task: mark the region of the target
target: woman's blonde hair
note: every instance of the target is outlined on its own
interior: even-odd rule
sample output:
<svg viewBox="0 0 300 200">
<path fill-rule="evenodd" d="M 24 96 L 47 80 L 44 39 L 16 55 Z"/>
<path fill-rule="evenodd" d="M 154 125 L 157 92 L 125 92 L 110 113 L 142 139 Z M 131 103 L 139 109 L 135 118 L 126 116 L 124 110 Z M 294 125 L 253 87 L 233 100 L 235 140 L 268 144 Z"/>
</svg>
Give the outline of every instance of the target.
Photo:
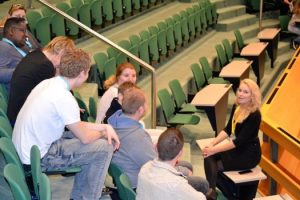
<svg viewBox="0 0 300 200">
<path fill-rule="evenodd" d="M 126 62 L 121 64 L 117 67 L 116 72 L 116 74 L 109 77 L 104 83 L 104 89 L 108 89 L 109 87 L 113 85 L 117 82 L 119 77 L 125 69 L 129 69 L 128 68 L 133 70 L 136 71 L 134 65 L 128 62 Z"/>
<path fill-rule="evenodd" d="M 65 51 L 70 51 L 74 49 L 75 48 L 75 44 L 74 44 L 73 40 L 65 36 L 57 36 L 48 43 L 43 49 L 43 50 L 48 52 L 54 55 L 56 55 L 60 54 L 62 50 Z"/>
<path fill-rule="evenodd" d="M 0 21 L 0 27 L 3 27 L 7 19 L 11 16 L 12 16 L 13 13 L 18 10 L 24 10 L 25 14 L 27 12 L 26 7 L 21 4 L 12 4 L 8 12 L 8 15 L 4 16 Z"/>
<path fill-rule="evenodd" d="M 261 103 L 261 94 L 259 86 L 252 80 L 250 79 L 243 79 L 240 83 L 240 85 L 243 84 L 247 85 L 250 90 L 251 94 L 251 100 L 249 104 L 246 107 L 240 108 L 239 120 L 240 122 L 247 118 L 250 113 L 255 112 L 255 111 L 260 109 Z M 238 105 L 237 101 L 237 99 L 235 103 Z"/>
<path fill-rule="evenodd" d="M 292 9 L 293 14 L 299 15 L 300 13 L 300 1 L 296 1 L 293 7 L 293 11 Z"/>
</svg>

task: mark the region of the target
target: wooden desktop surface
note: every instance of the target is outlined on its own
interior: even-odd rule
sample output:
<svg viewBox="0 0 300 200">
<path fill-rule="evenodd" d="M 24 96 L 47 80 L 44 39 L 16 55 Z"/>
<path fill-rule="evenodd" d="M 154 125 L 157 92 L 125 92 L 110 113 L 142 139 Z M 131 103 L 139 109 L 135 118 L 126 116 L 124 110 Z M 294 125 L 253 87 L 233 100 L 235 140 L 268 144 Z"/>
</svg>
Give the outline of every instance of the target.
<svg viewBox="0 0 300 200">
<path fill-rule="evenodd" d="M 267 42 L 254 42 L 256 43 L 251 43 L 247 45 L 247 46 L 243 48 L 241 52 L 241 56 L 259 56 L 265 49 L 268 44 Z"/>
<path fill-rule="evenodd" d="M 249 68 L 252 63 L 252 61 L 238 60 L 234 60 L 228 64 L 222 68 L 222 69 L 219 75 L 221 77 L 241 77 Z"/>
<path fill-rule="evenodd" d="M 205 87 L 196 94 L 191 103 L 192 104 L 196 106 L 215 106 L 222 97 L 228 92 L 231 87 L 231 84 L 210 84 Z"/>
<path fill-rule="evenodd" d="M 279 28 L 266 28 L 264 29 L 258 33 L 257 38 L 260 39 L 272 39 L 277 36 L 277 33 L 278 35 L 281 29 Z"/>
</svg>

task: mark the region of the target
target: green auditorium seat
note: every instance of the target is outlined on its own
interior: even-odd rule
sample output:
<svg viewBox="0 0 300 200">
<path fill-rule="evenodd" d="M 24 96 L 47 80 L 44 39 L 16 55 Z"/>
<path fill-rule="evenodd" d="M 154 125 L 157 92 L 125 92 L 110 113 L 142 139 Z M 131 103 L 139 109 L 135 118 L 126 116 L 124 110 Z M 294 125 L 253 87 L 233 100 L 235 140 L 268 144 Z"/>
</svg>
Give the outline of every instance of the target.
<svg viewBox="0 0 300 200">
<path fill-rule="evenodd" d="M 129 38 L 130 41 L 132 46 L 135 45 L 139 45 L 141 41 L 141 38 L 139 36 L 135 35 L 130 35 Z"/>
<path fill-rule="evenodd" d="M 128 16 L 132 15 L 132 4 L 131 0 L 123 0 L 123 7 L 124 11 Z"/>
<path fill-rule="evenodd" d="M 195 19 L 196 14 L 194 13 L 189 13 L 188 18 L 187 16 L 188 21 L 188 25 L 189 35 L 191 39 L 195 38 L 196 34 Z"/>
<path fill-rule="evenodd" d="M 100 80 L 103 80 L 101 81 L 105 80 L 104 77 L 104 67 L 105 63 L 108 59 L 108 58 L 107 54 L 106 54 L 102 52 L 97 52 L 99 53 L 94 54 L 93 57 L 96 64 L 97 68 L 98 71 L 100 76 Z"/>
<path fill-rule="evenodd" d="M 151 65 L 155 65 L 159 61 L 159 57 L 158 40 L 157 35 L 152 35 L 151 37 L 150 35 L 149 42 L 149 52 L 151 63 Z"/>
<path fill-rule="evenodd" d="M 167 40 L 166 31 L 164 30 L 162 30 L 158 32 L 157 36 L 158 40 L 158 44 L 160 56 L 162 56 L 162 59 L 166 57 L 167 57 Z"/>
<path fill-rule="evenodd" d="M 117 44 L 124 49 L 128 51 L 130 51 L 131 45 L 131 43 L 127 40 L 121 40 L 123 41 L 119 41 Z M 127 62 L 128 58 L 127 60 L 127 55 L 121 52 L 120 52 L 116 59 L 117 65 L 122 63 Z"/>
<path fill-rule="evenodd" d="M 75 19 L 78 19 L 78 12 L 76 8 L 72 8 L 65 2 L 61 2 L 57 4 L 56 3 L 56 7 L 61 10 L 65 12 L 69 15 Z M 67 29 L 66 34 L 70 36 L 78 37 L 79 31 L 79 26 L 74 23 L 68 20 L 65 20 L 66 28 Z"/>
<path fill-rule="evenodd" d="M 52 200 L 51 186 L 50 183 L 49 178 L 45 175 L 47 174 L 42 173 L 40 177 L 40 179 L 39 194 L 40 200 Z"/>
<path fill-rule="evenodd" d="M 103 80 L 107 80 L 108 78 L 116 73 L 116 61 L 115 57 L 111 57 L 113 58 L 110 58 L 105 62 L 104 67 L 104 75 L 105 79 Z"/>
<path fill-rule="evenodd" d="M 122 18 L 123 16 L 123 5 L 122 0 L 115 0 L 111 1 L 113 2 L 113 10 L 115 17 Z"/>
<path fill-rule="evenodd" d="M 120 181 L 120 177 L 123 173 L 120 167 L 119 167 L 115 164 L 114 163 L 110 163 L 110 165 L 108 169 L 108 172 L 111 177 L 112 177 L 114 185 L 117 187 L 117 190 L 120 198 L 123 199 L 120 197 L 126 197 L 126 193 L 125 189 L 121 183 Z M 123 198 L 126 199 L 128 198 Z"/>
<path fill-rule="evenodd" d="M 94 25 L 98 25 L 98 26 L 103 24 L 103 20 L 102 5 L 102 1 L 100 0 L 94 0 L 90 3 L 91 21 L 92 21 Z"/>
<path fill-rule="evenodd" d="M 50 22 L 51 18 L 49 17 L 44 17 L 37 21 L 35 29 L 35 34 L 36 38 L 40 43 L 43 47 L 51 41 L 51 35 Z"/>
<path fill-rule="evenodd" d="M 96 121 L 97 111 L 97 104 L 96 100 L 92 97 L 89 97 L 89 115 L 90 113 L 89 120 L 87 121 L 94 122 Z"/>
<path fill-rule="evenodd" d="M 142 41 L 151 39 L 150 38 L 150 33 L 148 31 L 144 30 L 139 33 L 141 40 Z"/>
<path fill-rule="evenodd" d="M 161 30 L 166 30 L 167 28 L 167 24 L 164 22 L 158 22 L 157 25 L 158 29 Z"/>
<path fill-rule="evenodd" d="M 139 45 L 139 57 L 144 61 L 149 64 L 150 64 L 149 49 L 148 50 L 149 45 L 149 41 L 147 40 L 143 40 L 145 41 L 141 41 Z"/>
<path fill-rule="evenodd" d="M 195 63 L 193 65 L 192 63 L 190 67 L 193 75 L 193 76 L 197 90 L 198 91 L 199 91 L 207 85 L 205 77 L 203 72 L 199 64 Z"/>
<path fill-rule="evenodd" d="M 76 8 L 78 12 L 78 17 L 79 21 L 88 27 L 91 27 L 91 20 L 90 5 L 87 3 L 85 3 L 81 0 L 70 0 L 71 6 Z"/>
<path fill-rule="evenodd" d="M 7 98 L 1 93 L 0 94 L 0 108 L 5 112 L 7 112 L 7 108 L 8 104 Z"/>
<path fill-rule="evenodd" d="M 165 22 L 169 28 L 169 26 L 174 26 L 175 22 L 173 18 L 168 17 L 168 18 L 165 19 Z"/>
<path fill-rule="evenodd" d="M 123 173 L 119 176 L 120 182 L 125 192 L 126 196 L 122 196 L 121 194 L 120 198 L 122 199 L 131 200 L 135 200 L 136 198 L 136 194 L 134 190 L 132 189 L 132 185 L 128 177 L 128 176 Z"/>
<path fill-rule="evenodd" d="M 51 37 L 60 36 L 65 36 L 66 34 L 66 29 L 65 24 L 64 17 L 59 14 L 57 14 L 53 11 L 50 9 L 46 7 L 43 7 L 41 10 L 43 16 L 46 16 L 51 18 L 50 22 L 51 28 Z"/>
<path fill-rule="evenodd" d="M 174 99 L 176 108 L 175 107 L 176 112 L 183 113 L 190 113 L 201 112 L 193 105 L 188 103 L 187 98 L 180 83 L 177 79 L 173 79 L 175 80 L 171 80 L 168 84 L 170 89 L 171 89 L 172 95 Z"/>
<path fill-rule="evenodd" d="M 156 26 L 149 26 L 148 29 L 151 36 L 153 35 L 157 35 L 159 31 L 159 28 Z"/>
<path fill-rule="evenodd" d="M 132 63 L 135 67 L 136 73 L 137 75 L 141 74 L 142 70 L 141 72 L 141 68 L 139 64 L 139 63 L 134 60 L 130 58 L 129 57 L 129 62 Z M 139 45 L 132 45 L 130 49 L 129 48 L 129 52 L 136 56 L 137 57 L 139 57 Z"/>
<path fill-rule="evenodd" d="M 207 21 L 206 12 L 204 8 L 200 8 L 201 21 L 202 27 L 203 30 L 207 30 L 208 29 L 208 25 Z"/>
<path fill-rule="evenodd" d="M 140 0 L 132 0 L 132 6 L 135 11 L 140 11 L 141 7 L 141 3 Z"/>
<path fill-rule="evenodd" d="M 103 14 L 105 21 L 110 22 L 112 22 L 113 18 L 114 19 L 113 15 L 112 0 L 104 0 L 103 2 L 102 0 L 103 10 Z"/>
<path fill-rule="evenodd" d="M 168 55 L 170 55 L 175 51 L 176 47 L 174 32 L 174 27 L 172 26 L 168 26 L 170 27 L 167 27 L 166 33 L 167 45 L 168 51 Z"/>
<path fill-rule="evenodd" d="M 197 33 L 201 34 L 199 33 L 202 33 L 202 27 L 201 16 L 200 7 L 198 5 L 194 5 L 192 8 L 189 8 L 187 9 L 189 13 L 193 13 L 194 11 L 195 15 L 195 28 L 197 32 Z"/>
<path fill-rule="evenodd" d="M 242 35 L 240 31 L 240 29 L 239 31 L 238 29 L 234 31 L 234 33 L 236 40 L 237 45 L 240 52 L 242 51 L 243 47 L 245 47 L 246 43 L 245 45 L 244 40 Z"/>
<path fill-rule="evenodd" d="M 0 84 L 0 95 L 1 93 L 6 100 L 7 101 L 8 101 L 9 95 L 7 90 L 4 85 L 5 84 Z"/>
<path fill-rule="evenodd" d="M 109 47 L 108 46 L 107 51 L 108 58 L 115 58 L 115 60 L 120 53 L 118 50 L 113 47 Z"/>
<path fill-rule="evenodd" d="M 73 95 L 75 98 L 80 108 L 81 109 L 85 112 L 81 112 L 81 120 L 84 121 L 88 122 L 89 116 L 89 111 L 87 107 L 80 94 L 79 93 L 74 91 L 73 94 Z"/>
<path fill-rule="evenodd" d="M 199 60 L 200 63 L 204 74 L 205 75 L 206 83 L 209 84 L 226 84 L 229 83 L 222 78 L 218 77 L 213 77 L 212 69 L 208 62 L 207 58 L 205 57 L 201 57 Z"/>
<path fill-rule="evenodd" d="M 26 14 L 26 16 L 28 23 L 29 28 L 32 33 L 36 32 L 35 31 L 37 22 L 42 18 L 42 15 L 40 14 L 41 13 L 35 10 L 29 10 Z"/>
<path fill-rule="evenodd" d="M 12 134 L 13 130 L 11 125 L 7 117 L 7 116 L 2 115 L 5 114 L 1 109 L 0 112 L 1 112 L 0 119 L 0 138 L 5 137 L 12 139 L 10 138 L 12 138 Z"/>
<path fill-rule="evenodd" d="M 179 23 L 181 23 L 182 37 L 185 43 L 188 43 L 190 39 L 190 34 L 188 24 L 188 19 L 186 17 L 182 16 L 181 18 L 181 22 Z"/>
<path fill-rule="evenodd" d="M 225 52 L 226 55 L 229 62 L 233 60 L 247 60 L 247 59 L 240 57 L 234 57 L 234 54 L 232 46 L 230 43 L 231 42 L 227 39 L 223 39 L 222 42 Z"/>
<path fill-rule="evenodd" d="M 14 199 L 21 200 L 31 200 L 31 196 L 27 185 L 26 180 L 24 175 L 19 167 L 13 164 L 7 164 L 4 168 L 4 176 L 8 183 L 12 192 Z"/>
<path fill-rule="evenodd" d="M 175 127 L 178 125 L 186 125 L 184 124 L 194 125 L 198 124 L 200 120 L 200 117 L 197 116 L 192 114 L 184 113 L 175 113 L 175 110 L 174 103 L 167 89 L 162 89 L 158 91 L 158 97 L 160 101 L 161 107 L 162 110 L 164 115 L 165 121 L 168 126 Z"/>
<path fill-rule="evenodd" d="M 229 63 L 228 59 L 227 58 L 224 50 L 222 46 L 223 45 L 218 44 L 216 46 L 215 44 L 216 53 L 217 51 L 217 56 L 219 64 L 220 69 L 222 68 Z"/>
<path fill-rule="evenodd" d="M 183 43 L 182 37 L 183 39 L 182 35 L 181 24 L 180 22 L 176 22 L 174 25 L 174 37 L 176 45 L 176 49 L 178 48 L 179 50 L 182 45 Z"/>
</svg>

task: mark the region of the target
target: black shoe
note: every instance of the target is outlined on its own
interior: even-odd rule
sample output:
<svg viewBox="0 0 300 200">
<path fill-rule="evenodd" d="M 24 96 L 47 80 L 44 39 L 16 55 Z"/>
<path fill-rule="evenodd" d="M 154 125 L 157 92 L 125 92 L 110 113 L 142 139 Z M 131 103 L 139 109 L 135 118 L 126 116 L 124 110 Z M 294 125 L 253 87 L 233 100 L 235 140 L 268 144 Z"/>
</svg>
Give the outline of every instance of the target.
<svg viewBox="0 0 300 200">
<path fill-rule="evenodd" d="M 292 48 L 296 50 L 298 49 L 299 45 L 299 43 L 294 40 L 293 40 L 292 44 Z"/>
<path fill-rule="evenodd" d="M 208 192 L 207 192 L 205 196 L 206 196 L 207 200 L 217 200 L 217 194 L 216 189 L 214 189 L 210 188 Z"/>
</svg>

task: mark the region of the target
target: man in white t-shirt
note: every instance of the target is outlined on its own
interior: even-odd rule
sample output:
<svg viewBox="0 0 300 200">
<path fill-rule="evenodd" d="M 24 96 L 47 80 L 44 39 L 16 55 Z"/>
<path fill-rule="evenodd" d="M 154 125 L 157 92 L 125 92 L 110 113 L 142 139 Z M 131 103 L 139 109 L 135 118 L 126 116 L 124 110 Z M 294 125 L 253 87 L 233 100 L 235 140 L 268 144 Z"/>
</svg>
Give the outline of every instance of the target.
<svg viewBox="0 0 300 200">
<path fill-rule="evenodd" d="M 87 53 L 81 50 L 74 50 L 64 54 L 61 59 L 60 76 L 45 80 L 40 83 L 33 89 L 19 113 L 16 122 L 13 133 L 13 142 L 23 164 L 30 165 L 30 150 L 33 145 L 37 145 L 41 153 L 41 165 L 43 170 L 52 169 L 62 169 L 72 166 L 81 166 L 82 171 L 76 174 L 71 196 L 72 199 L 84 199 L 91 200 L 100 198 L 107 170 L 112 156 L 113 150 L 119 147 L 119 139 L 112 127 L 108 125 L 83 122 L 80 119 L 80 110 L 78 105 L 70 90 L 79 86 L 87 80 L 91 60 Z M 66 126 L 70 131 L 64 132 Z M 114 147 L 112 144 L 112 139 L 114 142 Z"/>
</svg>

